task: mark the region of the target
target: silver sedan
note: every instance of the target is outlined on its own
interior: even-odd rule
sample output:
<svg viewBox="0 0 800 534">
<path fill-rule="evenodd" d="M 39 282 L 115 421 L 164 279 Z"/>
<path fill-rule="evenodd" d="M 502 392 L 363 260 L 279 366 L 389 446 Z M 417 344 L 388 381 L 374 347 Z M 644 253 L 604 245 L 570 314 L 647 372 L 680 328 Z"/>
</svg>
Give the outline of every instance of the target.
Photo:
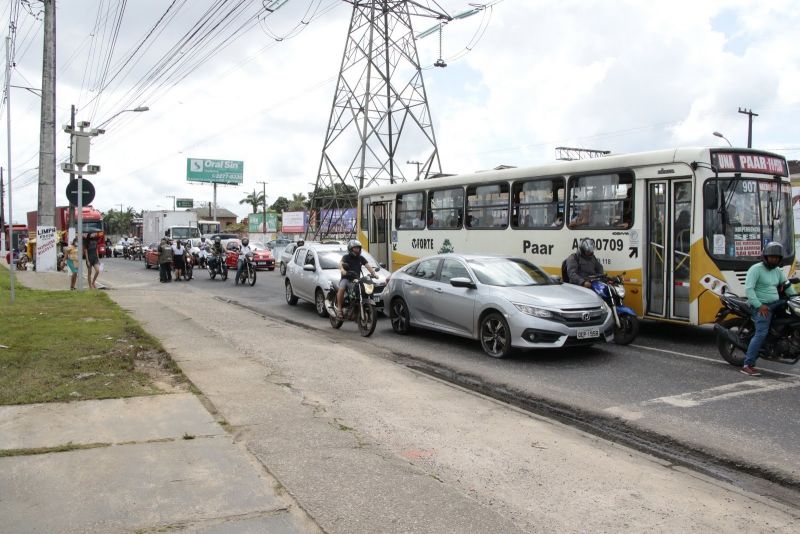
<svg viewBox="0 0 800 534">
<path fill-rule="evenodd" d="M 322 317 L 328 317 L 327 309 L 325 305 L 325 295 L 332 284 L 337 288 L 341 275 L 339 269 L 339 263 L 344 255 L 348 253 L 345 247 L 337 244 L 329 245 L 308 242 L 298 247 L 286 265 L 285 295 L 288 304 L 293 305 L 300 299 L 314 303 L 317 313 Z M 381 295 L 386 285 L 386 277 L 389 272 L 381 268 L 373 257 L 365 251 L 362 254 L 379 277 L 374 284 L 373 299 L 380 310 L 381 304 Z"/>
<path fill-rule="evenodd" d="M 479 340 L 485 352 L 494 358 L 508 357 L 513 348 L 550 348 L 613 341 L 613 318 L 607 305 L 593 291 L 574 285 L 562 284 L 526 260 L 510 257 L 458 254 L 442 254 L 421 259 L 392 274 L 383 296 L 384 304 L 388 306 L 392 327 L 399 334 L 407 334 L 412 326 L 435 330 Z"/>
</svg>

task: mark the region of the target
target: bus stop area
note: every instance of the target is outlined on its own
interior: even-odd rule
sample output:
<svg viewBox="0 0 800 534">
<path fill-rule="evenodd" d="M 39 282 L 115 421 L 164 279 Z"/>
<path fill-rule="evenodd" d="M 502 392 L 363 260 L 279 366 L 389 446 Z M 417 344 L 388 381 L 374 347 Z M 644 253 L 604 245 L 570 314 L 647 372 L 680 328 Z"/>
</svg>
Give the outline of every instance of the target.
<svg viewBox="0 0 800 534">
<path fill-rule="evenodd" d="M 190 288 L 117 284 L 115 278 L 100 276 L 110 296 L 166 348 L 198 392 L 117 399 L 0 407 L 0 451 L 16 451 L 18 455 L 0 455 L 0 517 L 12 532 L 192 531 L 199 532 L 500 532 L 615 530 L 795 532 L 799 523 L 797 509 L 442 382 L 382 358 L 379 349 L 361 341 L 318 332 L 266 317 Z M 65 274 L 23 272 L 18 282 L 41 289 L 66 288 Z M 24 454 L 72 444 L 62 452 Z"/>
</svg>

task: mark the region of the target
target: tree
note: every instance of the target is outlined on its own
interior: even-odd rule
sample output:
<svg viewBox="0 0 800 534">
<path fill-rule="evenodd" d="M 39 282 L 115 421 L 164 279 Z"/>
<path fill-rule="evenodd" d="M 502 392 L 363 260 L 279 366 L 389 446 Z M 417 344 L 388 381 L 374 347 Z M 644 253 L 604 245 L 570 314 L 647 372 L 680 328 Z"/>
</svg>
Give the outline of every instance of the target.
<svg viewBox="0 0 800 534">
<path fill-rule="evenodd" d="M 264 202 L 264 196 L 263 192 L 259 192 L 254 189 L 252 193 L 249 194 L 244 198 L 239 201 L 240 204 L 250 204 L 253 208 L 251 213 L 255 213 L 259 212 L 259 208 Z"/>
<path fill-rule="evenodd" d="M 307 200 L 305 195 L 301 193 L 292 194 L 293 198 L 289 204 L 289 211 L 301 211 L 307 209 Z"/>
<path fill-rule="evenodd" d="M 336 207 L 341 208 L 351 208 L 357 205 L 358 192 L 357 188 L 348 184 L 337 183 L 335 184 L 309 193 L 308 205 L 315 209 L 323 208 L 332 204 L 332 199 L 337 198 Z"/>
<path fill-rule="evenodd" d="M 270 210 L 280 213 L 284 211 L 290 211 L 289 209 L 290 205 L 290 201 L 285 197 L 279 196 L 277 200 L 270 206 Z"/>
</svg>

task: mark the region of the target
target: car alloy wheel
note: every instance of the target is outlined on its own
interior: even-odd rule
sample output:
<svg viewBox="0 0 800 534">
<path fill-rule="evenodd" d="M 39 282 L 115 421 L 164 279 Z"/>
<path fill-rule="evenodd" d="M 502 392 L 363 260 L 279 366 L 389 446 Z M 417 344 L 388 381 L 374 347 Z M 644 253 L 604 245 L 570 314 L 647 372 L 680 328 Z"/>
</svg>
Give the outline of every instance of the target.
<svg viewBox="0 0 800 534">
<path fill-rule="evenodd" d="M 324 293 L 321 288 L 317 288 L 315 294 L 315 303 L 316 311 L 319 316 L 324 318 L 328 317 L 328 313 L 325 301 L 325 297 Z"/>
<path fill-rule="evenodd" d="M 407 305 L 402 298 L 396 298 L 392 303 L 390 309 L 390 320 L 393 330 L 398 334 L 404 335 L 408 333 L 410 329 L 410 319 Z"/>
<path fill-rule="evenodd" d="M 285 296 L 286 300 L 289 305 L 296 305 L 298 301 L 298 297 L 294 295 L 290 281 L 286 279 L 285 288 Z"/>
<path fill-rule="evenodd" d="M 504 318 L 498 313 L 494 312 L 485 316 L 481 322 L 480 329 L 480 338 L 481 344 L 485 352 L 490 356 L 496 358 L 505 358 L 511 353 L 511 337 L 508 325 Z"/>
</svg>

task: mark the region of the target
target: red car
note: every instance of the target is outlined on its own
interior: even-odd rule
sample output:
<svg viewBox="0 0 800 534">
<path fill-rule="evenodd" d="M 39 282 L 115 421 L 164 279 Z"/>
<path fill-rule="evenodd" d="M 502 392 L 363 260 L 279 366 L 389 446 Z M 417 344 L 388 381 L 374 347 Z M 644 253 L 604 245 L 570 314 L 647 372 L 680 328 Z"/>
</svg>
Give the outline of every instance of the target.
<svg viewBox="0 0 800 534">
<path fill-rule="evenodd" d="M 159 268 L 159 260 L 158 243 L 152 243 L 147 246 L 145 250 L 144 255 L 145 268 L 149 269 L 152 267 Z"/>
<path fill-rule="evenodd" d="M 275 268 L 275 261 L 270 250 L 260 243 L 251 243 L 250 246 L 253 251 L 253 261 L 257 270 L 266 269 L 273 272 Z M 227 252 L 226 255 L 226 264 L 229 269 L 236 270 L 238 259 L 238 250 L 242 243 L 237 239 L 230 239 L 226 245 Z"/>
</svg>

